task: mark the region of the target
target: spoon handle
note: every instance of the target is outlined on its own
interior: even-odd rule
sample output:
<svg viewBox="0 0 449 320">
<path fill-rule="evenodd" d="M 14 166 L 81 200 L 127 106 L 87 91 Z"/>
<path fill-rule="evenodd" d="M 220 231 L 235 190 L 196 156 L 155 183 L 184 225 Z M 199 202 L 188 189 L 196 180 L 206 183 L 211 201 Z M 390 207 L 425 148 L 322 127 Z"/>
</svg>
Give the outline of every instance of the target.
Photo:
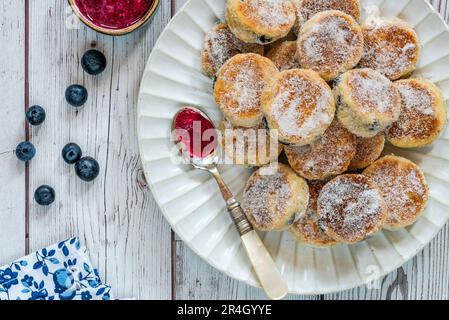
<svg viewBox="0 0 449 320">
<path fill-rule="evenodd" d="M 215 178 L 226 202 L 228 211 L 232 218 L 237 228 L 246 251 L 261 285 L 268 297 L 274 300 L 282 299 L 288 292 L 288 286 L 277 268 L 271 256 L 258 235 L 253 229 L 239 203 L 235 198 L 222 178 L 217 167 L 208 169 Z"/>
<path fill-rule="evenodd" d="M 255 230 L 250 225 L 238 201 L 233 197 L 227 200 L 227 208 L 241 236 L 242 241 L 251 262 L 260 282 L 268 297 L 274 300 L 278 300 L 284 298 L 288 292 L 288 286 L 277 268 L 271 256 Z"/>
</svg>

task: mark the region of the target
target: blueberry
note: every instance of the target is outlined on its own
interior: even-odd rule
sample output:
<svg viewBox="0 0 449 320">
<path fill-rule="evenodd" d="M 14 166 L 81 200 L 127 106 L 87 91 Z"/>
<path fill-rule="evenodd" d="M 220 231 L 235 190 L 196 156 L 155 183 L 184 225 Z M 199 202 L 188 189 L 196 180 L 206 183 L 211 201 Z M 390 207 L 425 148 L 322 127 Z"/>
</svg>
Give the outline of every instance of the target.
<svg viewBox="0 0 449 320">
<path fill-rule="evenodd" d="M 97 75 L 101 73 L 105 70 L 107 63 L 106 58 L 103 53 L 97 50 L 91 49 L 93 50 L 88 50 L 83 56 L 81 60 L 81 65 L 84 71 L 91 75 Z"/>
<path fill-rule="evenodd" d="M 44 109 L 40 106 L 36 105 L 35 106 L 31 106 L 26 113 L 26 117 L 28 121 L 31 125 L 35 126 L 39 125 L 43 123 L 46 117 L 46 113 Z"/>
<path fill-rule="evenodd" d="M 22 161 L 30 161 L 35 155 L 36 151 L 34 146 L 31 142 L 25 141 L 20 143 L 19 143 L 17 147 L 15 152 L 18 159 Z"/>
<path fill-rule="evenodd" d="M 77 162 L 81 158 L 82 154 L 82 150 L 81 149 L 77 144 L 73 143 L 68 143 L 62 150 L 62 156 L 65 162 L 69 164 L 73 164 Z"/>
<path fill-rule="evenodd" d="M 69 104 L 75 107 L 79 107 L 83 105 L 87 101 L 88 95 L 88 93 L 85 87 L 81 85 L 75 84 L 70 86 L 66 89 L 65 96 L 66 99 Z"/>
<path fill-rule="evenodd" d="M 91 157 L 82 157 L 75 165 L 75 171 L 78 176 L 81 180 L 86 181 L 88 182 L 93 180 L 98 176 L 100 169 L 99 165 L 97 161 Z"/>
<path fill-rule="evenodd" d="M 55 199 L 55 192 L 53 188 L 47 185 L 42 185 L 36 189 L 34 196 L 35 200 L 38 204 L 43 206 L 47 206 L 53 203 Z"/>
</svg>

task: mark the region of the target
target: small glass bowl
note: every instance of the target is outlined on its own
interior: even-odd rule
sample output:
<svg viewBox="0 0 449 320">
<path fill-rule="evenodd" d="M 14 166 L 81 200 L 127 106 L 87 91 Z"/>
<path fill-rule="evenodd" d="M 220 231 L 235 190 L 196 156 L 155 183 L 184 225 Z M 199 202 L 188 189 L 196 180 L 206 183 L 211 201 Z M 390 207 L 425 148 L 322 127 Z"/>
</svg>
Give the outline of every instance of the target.
<svg viewBox="0 0 449 320">
<path fill-rule="evenodd" d="M 76 16 L 86 25 L 90 28 L 96 31 L 107 35 L 114 36 L 118 36 L 127 34 L 134 31 L 142 26 L 149 21 L 151 17 L 155 14 L 156 10 L 158 7 L 160 0 L 154 0 L 151 5 L 146 14 L 139 20 L 133 24 L 125 28 L 119 29 L 111 29 L 102 27 L 95 24 L 84 16 L 79 10 L 74 0 L 68 0 L 71 7 Z"/>
</svg>

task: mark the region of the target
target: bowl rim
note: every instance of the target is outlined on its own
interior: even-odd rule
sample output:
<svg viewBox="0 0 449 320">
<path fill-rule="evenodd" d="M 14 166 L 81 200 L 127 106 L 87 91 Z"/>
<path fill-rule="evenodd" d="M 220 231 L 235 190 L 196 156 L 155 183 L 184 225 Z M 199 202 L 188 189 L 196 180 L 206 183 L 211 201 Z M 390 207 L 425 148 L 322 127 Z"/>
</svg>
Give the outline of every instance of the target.
<svg viewBox="0 0 449 320">
<path fill-rule="evenodd" d="M 96 25 L 85 17 L 79 10 L 77 4 L 76 6 L 75 0 L 68 0 L 69 5 L 74 13 L 85 25 L 94 30 L 105 35 L 116 36 L 124 35 L 136 30 L 143 25 L 155 14 L 156 10 L 159 6 L 160 0 L 153 0 L 153 1 L 149 9 L 143 17 L 135 23 L 125 28 L 119 29 L 110 29 L 102 27 Z"/>
</svg>

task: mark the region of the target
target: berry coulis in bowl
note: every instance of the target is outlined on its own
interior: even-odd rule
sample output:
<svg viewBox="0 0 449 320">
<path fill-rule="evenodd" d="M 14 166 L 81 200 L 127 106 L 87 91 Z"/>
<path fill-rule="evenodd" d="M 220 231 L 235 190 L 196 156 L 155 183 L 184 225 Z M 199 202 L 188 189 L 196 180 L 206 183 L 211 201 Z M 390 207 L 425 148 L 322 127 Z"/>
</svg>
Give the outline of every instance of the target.
<svg viewBox="0 0 449 320">
<path fill-rule="evenodd" d="M 155 11 L 160 0 L 68 0 L 76 15 L 89 27 L 99 32 L 111 35 L 122 35 L 134 31 L 148 21 Z"/>
</svg>

